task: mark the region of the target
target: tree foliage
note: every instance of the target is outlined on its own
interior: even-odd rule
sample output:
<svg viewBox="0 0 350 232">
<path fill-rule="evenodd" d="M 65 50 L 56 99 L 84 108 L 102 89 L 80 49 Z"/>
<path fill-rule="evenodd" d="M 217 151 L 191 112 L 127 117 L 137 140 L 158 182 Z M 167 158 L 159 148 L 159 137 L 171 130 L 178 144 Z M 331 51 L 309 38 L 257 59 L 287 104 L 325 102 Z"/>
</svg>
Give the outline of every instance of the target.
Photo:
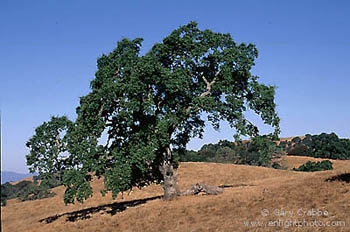
<svg viewBox="0 0 350 232">
<path fill-rule="evenodd" d="M 45 183 L 41 182 L 39 185 L 35 180 L 35 182 L 29 181 L 21 181 L 15 184 L 6 183 L 1 185 L 1 205 L 5 207 L 7 199 L 12 199 L 17 198 L 22 201 L 34 200 L 52 197 L 56 194 L 52 192 L 50 190 L 50 183 L 52 187 L 52 182 L 48 181 Z"/>
<path fill-rule="evenodd" d="M 297 168 L 293 168 L 294 171 L 313 172 L 318 171 L 332 170 L 333 168 L 332 162 L 328 160 L 323 160 L 325 161 L 315 162 L 309 161 Z"/>
<path fill-rule="evenodd" d="M 259 166 L 272 167 L 277 168 L 279 163 L 273 163 L 273 159 L 279 158 L 285 154 L 284 150 L 279 147 L 272 139 L 267 136 L 257 136 L 250 141 L 243 143 L 238 143 L 230 142 L 226 140 L 222 140 L 215 144 L 207 144 L 203 145 L 201 149 L 197 152 L 193 151 L 189 151 L 182 156 L 180 160 L 184 162 L 192 161 L 193 162 L 209 162 L 228 163 Z"/>
<path fill-rule="evenodd" d="M 104 176 L 105 189 L 101 192 L 111 191 L 114 198 L 120 192 L 154 183 L 162 183 L 166 198 L 174 196 L 178 193 L 175 173 L 180 155 L 184 153 L 187 144 L 192 137 L 202 137 L 206 119 L 218 130 L 220 121 L 225 120 L 237 131 L 237 135 L 257 136 L 259 129 L 244 117 L 244 112 L 249 108 L 261 117 L 263 122 L 273 127 L 275 137 L 279 132 L 279 119 L 275 111 L 274 93 L 276 88 L 259 83 L 257 76 L 252 75 L 250 71 L 258 54 L 255 44 L 235 43 L 230 34 L 215 33 L 210 30 L 200 30 L 194 21 L 175 30 L 161 42 L 156 44 L 144 55 L 140 54 L 142 39 L 122 39 L 111 53 L 101 56 L 97 61 L 97 71 L 91 83 L 91 92 L 82 97 L 76 111 L 77 118 L 72 126 L 67 126 L 68 130 L 62 141 L 70 155 L 68 161 L 61 165 L 61 160 L 52 161 L 57 155 L 57 150 L 47 151 L 50 155 L 45 157 L 41 151 L 43 144 L 39 143 L 37 147 L 29 144 L 32 156 L 28 157 L 33 170 L 38 168 L 40 172 L 50 172 L 56 167 L 64 167 L 63 183 L 66 187 L 65 203 L 74 203 L 75 198 L 81 202 L 93 194 L 90 183 L 92 175 Z M 32 141 L 51 140 L 40 135 Z M 105 142 L 99 143 L 104 134 L 107 138 Z M 57 127 L 51 135 L 57 138 Z M 51 145 L 48 149 L 54 149 L 54 139 Z M 204 112 L 208 119 L 203 118 Z M 36 134 L 42 133 L 39 129 Z"/>
<path fill-rule="evenodd" d="M 53 116 L 50 121 L 44 123 L 35 129 L 35 134 L 27 141 L 26 146 L 31 150 L 27 156 L 26 154 L 27 165 L 29 166 L 29 170 L 33 173 L 37 170 L 41 175 L 41 179 L 45 180 L 45 178 L 51 179 L 53 175 L 62 178 L 64 170 L 70 166 L 68 163 L 70 158 L 67 153 L 67 133 L 68 129 L 74 125 L 66 116 L 58 117 Z"/>
<path fill-rule="evenodd" d="M 350 139 L 341 139 L 334 133 L 326 134 L 328 133 L 322 133 L 318 135 L 311 135 L 309 134 L 305 135 L 303 139 L 299 138 L 300 137 L 295 138 L 290 142 L 284 142 L 280 145 L 287 151 L 288 155 L 294 155 L 309 156 L 317 158 L 338 159 L 350 159 Z"/>
</svg>

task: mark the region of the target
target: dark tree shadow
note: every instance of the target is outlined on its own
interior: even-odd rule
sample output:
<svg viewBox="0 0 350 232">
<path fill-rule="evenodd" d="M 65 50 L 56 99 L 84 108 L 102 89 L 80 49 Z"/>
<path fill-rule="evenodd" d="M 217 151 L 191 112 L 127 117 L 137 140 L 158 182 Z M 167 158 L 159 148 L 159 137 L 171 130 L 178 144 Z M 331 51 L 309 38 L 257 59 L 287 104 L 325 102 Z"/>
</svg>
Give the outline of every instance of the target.
<svg viewBox="0 0 350 232">
<path fill-rule="evenodd" d="M 340 174 L 329 178 L 325 180 L 331 182 L 336 181 L 340 181 L 348 183 L 350 183 L 350 173 L 343 173 L 345 174 Z"/>
<path fill-rule="evenodd" d="M 119 212 L 121 212 L 125 210 L 130 207 L 134 207 L 138 205 L 145 204 L 146 202 L 162 198 L 164 196 L 157 196 L 153 197 L 134 200 L 130 201 L 120 202 L 93 207 L 81 210 L 80 210 L 58 214 L 45 218 L 39 220 L 39 222 L 51 223 L 63 216 L 67 216 L 67 221 L 73 222 L 78 220 L 82 220 L 91 218 L 91 215 L 98 212 L 103 211 L 109 214 L 114 215 Z M 253 186 L 255 185 L 240 184 L 236 184 L 234 185 L 221 185 L 217 187 L 222 188 L 229 188 L 249 186 Z"/>
<path fill-rule="evenodd" d="M 103 211 L 109 214 L 114 215 L 119 212 L 121 212 L 130 207 L 134 207 L 138 205 L 145 204 L 146 202 L 162 198 L 162 196 L 154 196 L 156 197 L 152 197 L 143 199 L 139 199 L 131 201 L 120 202 L 93 207 L 81 210 L 59 214 L 45 218 L 44 218 L 38 221 L 41 222 L 50 223 L 52 222 L 63 216 L 67 216 L 67 221 L 69 221 L 73 222 L 77 220 L 81 220 L 90 218 L 92 214 L 102 211 Z"/>
</svg>

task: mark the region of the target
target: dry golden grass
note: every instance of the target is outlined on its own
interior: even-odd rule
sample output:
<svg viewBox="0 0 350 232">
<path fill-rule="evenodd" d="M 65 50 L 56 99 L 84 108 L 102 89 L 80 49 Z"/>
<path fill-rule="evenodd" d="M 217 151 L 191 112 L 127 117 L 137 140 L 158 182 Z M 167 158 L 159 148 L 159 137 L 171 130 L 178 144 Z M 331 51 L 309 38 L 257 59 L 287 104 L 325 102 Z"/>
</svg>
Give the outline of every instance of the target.
<svg viewBox="0 0 350 232">
<path fill-rule="evenodd" d="M 33 177 L 27 177 L 19 181 L 15 181 L 9 183 L 13 184 L 16 184 L 22 181 L 33 181 Z"/>
<path fill-rule="evenodd" d="M 102 185 L 102 180 L 93 180 L 93 187 L 96 194 L 83 204 L 65 206 L 63 202 L 64 187 L 58 187 L 53 190 L 58 194 L 53 198 L 24 202 L 13 200 L 8 201 L 8 205 L 2 208 L 2 226 L 4 232 L 29 231 L 36 232 L 59 231 L 69 232 L 76 231 L 96 232 L 101 231 L 199 231 L 323 231 L 350 231 L 350 183 L 339 181 L 328 182 L 326 179 L 342 173 L 350 173 L 350 161 L 333 161 L 335 170 L 313 173 L 304 173 L 259 167 L 224 164 L 202 163 L 181 163 L 179 170 L 179 183 L 182 190 L 199 181 L 211 185 L 237 185 L 244 184 L 249 186 L 226 188 L 223 194 L 212 196 L 191 196 L 183 197 L 167 202 L 161 199 L 155 199 L 144 202 L 132 202 L 136 205 L 119 212 L 117 208 L 121 207 L 121 203 L 150 198 L 162 195 L 162 190 L 160 186 L 153 185 L 141 190 L 135 190 L 129 195 L 124 195 L 124 199 L 118 198 L 113 201 L 110 195 L 103 197 L 97 192 Z M 261 220 L 265 222 L 271 221 L 276 224 L 277 220 L 288 220 L 286 219 L 312 221 L 316 219 L 320 221 L 347 221 L 347 226 L 329 227 L 318 227 L 304 226 L 284 228 L 275 226 L 261 227 L 245 226 L 243 222 Z M 313 209 L 325 210 L 329 211 L 329 216 L 302 216 L 297 214 L 299 209 L 309 210 Z M 308 157 L 286 157 L 286 166 L 295 167 L 309 160 L 320 160 Z M 51 223 L 39 222 L 40 219 L 67 213 Z M 273 214 L 275 209 L 293 211 L 293 215 L 285 216 Z M 269 215 L 264 217 L 261 212 L 263 208 L 269 210 Z M 85 219 L 81 219 L 82 214 L 89 217 Z M 68 221 L 70 217 L 77 220 L 73 221 Z M 77 210 L 83 210 L 79 216 Z"/>
</svg>

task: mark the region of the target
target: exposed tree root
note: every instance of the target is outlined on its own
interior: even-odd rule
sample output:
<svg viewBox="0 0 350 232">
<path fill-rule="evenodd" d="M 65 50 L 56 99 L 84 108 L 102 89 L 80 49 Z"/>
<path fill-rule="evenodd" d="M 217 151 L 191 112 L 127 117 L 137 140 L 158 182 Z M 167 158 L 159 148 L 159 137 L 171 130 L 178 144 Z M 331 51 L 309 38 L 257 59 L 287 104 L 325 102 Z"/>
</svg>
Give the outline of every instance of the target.
<svg viewBox="0 0 350 232">
<path fill-rule="evenodd" d="M 215 195 L 222 194 L 224 190 L 224 188 L 241 187 L 244 186 L 252 186 L 250 185 L 243 184 L 231 185 L 211 186 L 199 183 L 197 183 L 193 185 L 188 189 L 179 194 L 181 195 L 180 196 L 194 195 L 198 195 L 200 193 L 204 193 L 208 195 Z"/>
<path fill-rule="evenodd" d="M 192 195 L 196 195 L 202 192 L 203 192 L 209 195 L 215 195 L 223 193 L 223 188 L 221 188 L 217 186 L 209 186 L 199 183 L 195 183 L 197 184 L 192 185 L 192 187 L 186 190 L 180 194 L 181 196 Z"/>
</svg>

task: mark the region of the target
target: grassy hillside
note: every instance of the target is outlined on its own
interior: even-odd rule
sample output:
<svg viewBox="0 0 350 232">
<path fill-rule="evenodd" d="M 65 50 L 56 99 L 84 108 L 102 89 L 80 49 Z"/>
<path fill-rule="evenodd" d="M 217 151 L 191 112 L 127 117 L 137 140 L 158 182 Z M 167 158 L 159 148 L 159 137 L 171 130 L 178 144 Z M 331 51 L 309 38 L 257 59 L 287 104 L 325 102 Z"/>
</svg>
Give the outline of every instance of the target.
<svg viewBox="0 0 350 232">
<path fill-rule="evenodd" d="M 116 200 L 112 200 L 111 196 L 102 197 L 98 191 L 102 186 L 102 180 L 94 180 L 93 187 L 96 194 L 83 204 L 64 206 L 63 201 L 64 187 L 58 187 L 53 190 L 58 194 L 53 198 L 24 202 L 9 199 L 7 207 L 2 207 L 2 223 L 3 231 L 31 231 L 35 232 L 58 231 L 161 231 L 304 231 L 350 231 L 350 173 L 350 161 L 344 160 L 332 160 L 335 170 L 322 172 L 308 173 L 279 170 L 269 168 L 227 164 L 201 163 L 181 163 L 179 170 L 179 182 L 182 190 L 199 181 L 211 185 L 231 185 L 235 187 L 225 188 L 224 194 L 213 196 L 191 196 L 183 197 L 167 202 L 161 199 L 162 191 L 161 187 L 154 185 L 140 190 L 136 189 L 129 194 L 125 194 L 122 200 L 120 195 Z M 284 230 L 288 225 L 289 220 L 298 220 L 330 222 L 342 221 L 335 226 L 308 226 L 290 227 Z M 307 157 L 286 156 L 286 165 L 290 168 L 297 167 L 309 160 L 316 161 L 323 160 Z M 328 215 L 318 216 L 299 215 L 312 209 L 324 212 L 328 211 Z M 245 226 L 243 222 L 252 223 L 259 220 L 263 223 L 272 223 L 261 230 L 256 226 Z M 346 227 L 341 223 L 348 219 Z M 292 212 L 287 215 L 282 214 L 287 211 Z"/>
</svg>

